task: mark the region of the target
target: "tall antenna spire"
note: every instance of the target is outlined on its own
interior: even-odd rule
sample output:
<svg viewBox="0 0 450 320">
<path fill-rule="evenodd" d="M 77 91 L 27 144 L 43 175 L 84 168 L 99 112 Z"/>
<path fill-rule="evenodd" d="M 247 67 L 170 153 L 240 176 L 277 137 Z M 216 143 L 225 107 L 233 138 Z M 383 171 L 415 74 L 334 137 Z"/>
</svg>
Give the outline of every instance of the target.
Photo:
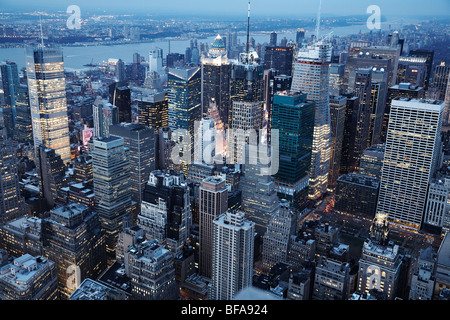
<svg viewBox="0 0 450 320">
<path fill-rule="evenodd" d="M 40 34 L 41 42 L 41 46 L 44 47 L 43 36 L 43 31 L 42 26 L 41 15 L 40 18 Z"/>
<path fill-rule="evenodd" d="M 315 32 L 316 40 L 316 42 L 319 38 L 320 23 L 321 15 L 321 10 L 322 0 L 319 0 L 319 7 L 317 15 L 316 28 Z"/>
<path fill-rule="evenodd" d="M 250 0 L 249 0 L 248 5 L 248 19 L 247 30 L 247 34 L 246 51 L 248 54 L 249 50 L 249 32 L 250 16 Z"/>
</svg>

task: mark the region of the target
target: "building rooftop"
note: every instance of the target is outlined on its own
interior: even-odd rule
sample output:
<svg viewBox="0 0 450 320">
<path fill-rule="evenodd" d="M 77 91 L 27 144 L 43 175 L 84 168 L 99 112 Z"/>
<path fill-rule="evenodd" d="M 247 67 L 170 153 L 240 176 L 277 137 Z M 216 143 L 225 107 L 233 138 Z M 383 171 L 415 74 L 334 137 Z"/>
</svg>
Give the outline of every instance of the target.
<svg viewBox="0 0 450 320">
<path fill-rule="evenodd" d="M 107 300 L 109 292 L 114 289 L 112 289 L 102 284 L 91 279 L 87 278 L 80 285 L 71 295 L 68 300 Z"/>
</svg>

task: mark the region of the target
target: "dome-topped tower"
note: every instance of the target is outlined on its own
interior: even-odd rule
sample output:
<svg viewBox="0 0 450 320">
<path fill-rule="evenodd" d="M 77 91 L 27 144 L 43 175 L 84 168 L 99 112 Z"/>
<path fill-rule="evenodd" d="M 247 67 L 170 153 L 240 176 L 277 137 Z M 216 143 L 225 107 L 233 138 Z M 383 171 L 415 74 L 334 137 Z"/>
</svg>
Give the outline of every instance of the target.
<svg viewBox="0 0 450 320">
<path fill-rule="evenodd" d="M 227 52 L 226 49 L 225 44 L 220 34 L 218 34 L 211 46 L 209 51 L 209 55 L 212 57 L 224 56 Z"/>
</svg>

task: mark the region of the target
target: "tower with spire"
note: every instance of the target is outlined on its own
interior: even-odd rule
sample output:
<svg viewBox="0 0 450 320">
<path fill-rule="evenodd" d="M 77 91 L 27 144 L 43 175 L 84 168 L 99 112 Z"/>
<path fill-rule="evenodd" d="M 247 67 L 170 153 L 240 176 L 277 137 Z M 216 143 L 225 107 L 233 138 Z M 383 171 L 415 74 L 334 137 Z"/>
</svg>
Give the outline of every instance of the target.
<svg viewBox="0 0 450 320">
<path fill-rule="evenodd" d="M 331 150 L 331 130 L 329 96 L 329 80 L 331 57 L 331 44 L 327 36 L 320 38 L 319 34 L 320 26 L 320 19 L 321 1 L 320 3 L 316 27 L 316 36 L 313 43 L 299 49 L 297 55 L 294 68 L 291 90 L 299 92 L 306 93 L 308 100 L 314 101 L 316 105 L 315 114 L 314 131 L 311 166 L 309 184 L 309 198 L 313 199 L 317 199 L 327 191 L 329 165 Z"/>
</svg>

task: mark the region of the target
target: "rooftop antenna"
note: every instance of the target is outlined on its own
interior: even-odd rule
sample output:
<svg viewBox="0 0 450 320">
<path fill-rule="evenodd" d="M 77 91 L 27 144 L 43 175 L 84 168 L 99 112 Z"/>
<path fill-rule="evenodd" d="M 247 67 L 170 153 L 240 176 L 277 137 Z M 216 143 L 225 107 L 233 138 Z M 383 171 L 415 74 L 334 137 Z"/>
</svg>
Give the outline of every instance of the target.
<svg viewBox="0 0 450 320">
<path fill-rule="evenodd" d="M 41 42 L 41 46 L 44 47 L 43 36 L 43 31 L 42 27 L 41 14 L 40 17 L 40 34 Z"/>
<path fill-rule="evenodd" d="M 321 17 L 321 10 L 322 0 L 319 0 L 319 7 L 317 15 L 316 28 L 315 32 L 316 40 L 317 42 L 319 38 L 320 21 Z"/>
<path fill-rule="evenodd" d="M 246 51 L 248 54 L 249 50 L 249 32 L 250 16 L 250 0 L 248 3 L 248 17 L 247 32 L 247 36 Z"/>
</svg>

